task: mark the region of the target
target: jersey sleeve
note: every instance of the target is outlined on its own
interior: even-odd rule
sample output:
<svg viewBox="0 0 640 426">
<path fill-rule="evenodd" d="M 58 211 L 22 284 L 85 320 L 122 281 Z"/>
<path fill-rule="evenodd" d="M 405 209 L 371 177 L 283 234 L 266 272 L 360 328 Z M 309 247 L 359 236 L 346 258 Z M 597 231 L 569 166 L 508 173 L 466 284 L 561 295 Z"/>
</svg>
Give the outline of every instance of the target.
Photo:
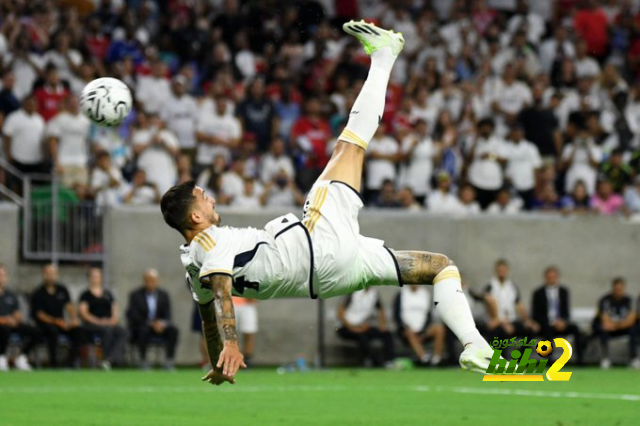
<svg viewBox="0 0 640 426">
<path fill-rule="evenodd" d="M 222 232 L 218 232 L 215 237 L 206 230 L 196 236 L 193 240 L 195 246 L 197 259 L 202 265 L 200 269 L 199 278 L 203 278 L 210 275 L 217 274 L 225 274 L 231 276 L 233 275 L 233 267 L 235 256 L 235 245 L 232 238 Z"/>
</svg>

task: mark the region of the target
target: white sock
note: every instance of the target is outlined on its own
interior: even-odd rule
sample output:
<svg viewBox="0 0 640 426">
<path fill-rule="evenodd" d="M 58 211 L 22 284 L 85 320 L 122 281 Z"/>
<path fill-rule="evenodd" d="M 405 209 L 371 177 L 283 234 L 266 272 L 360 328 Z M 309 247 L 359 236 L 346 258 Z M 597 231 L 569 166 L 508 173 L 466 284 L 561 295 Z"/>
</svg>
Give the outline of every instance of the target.
<svg viewBox="0 0 640 426">
<path fill-rule="evenodd" d="M 393 54 L 390 47 L 385 47 L 372 53 L 370 69 L 366 80 L 352 108 L 347 125 L 338 139 L 357 145 L 366 150 L 369 142 L 374 135 L 383 114 L 387 87 L 391 71 L 396 58 Z"/>
<path fill-rule="evenodd" d="M 481 335 L 477 329 L 466 297 L 461 287 L 461 280 L 458 268 L 455 266 L 448 266 L 437 275 L 434 280 L 434 299 L 439 316 L 443 321 L 454 333 L 463 345 L 471 344 L 488 347 L 488 343 Z"/>
</svg>

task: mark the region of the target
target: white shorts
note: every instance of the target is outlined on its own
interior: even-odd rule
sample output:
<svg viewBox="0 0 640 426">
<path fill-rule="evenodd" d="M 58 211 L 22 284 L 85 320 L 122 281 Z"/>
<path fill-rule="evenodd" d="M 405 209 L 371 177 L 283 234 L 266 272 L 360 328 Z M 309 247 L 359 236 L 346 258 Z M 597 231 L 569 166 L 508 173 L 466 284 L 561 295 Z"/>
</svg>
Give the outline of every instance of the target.
<svg viewBox="0 0 640 426">
<path fill-rule="evenodd" d="M 345 183 L 337 181 L 322 181 L 316 183 L 310 192 L 304 207 L 303 223 L 310 233 L 313 251 L 314 269 L 314 279 L 313 286 L 318 296 L 323 299 L 352 293 L 370 286 L 388 285 L 401 286 L 400 271 L 395 257 L 384 245 L 384 241 L 360 235 L 358 219 L 358 214 L 363 204 L 357 191 Z"/>
<path fill-rule="evenodd" d="M 235 306 L 235 312 L 237 328 L 238 332 L 242 334 L 253 334 L 257 333 L 258 329 L 258 325 L 257 306 L 255 303 L 246 303 L 239 305 Z"/>
</svg>

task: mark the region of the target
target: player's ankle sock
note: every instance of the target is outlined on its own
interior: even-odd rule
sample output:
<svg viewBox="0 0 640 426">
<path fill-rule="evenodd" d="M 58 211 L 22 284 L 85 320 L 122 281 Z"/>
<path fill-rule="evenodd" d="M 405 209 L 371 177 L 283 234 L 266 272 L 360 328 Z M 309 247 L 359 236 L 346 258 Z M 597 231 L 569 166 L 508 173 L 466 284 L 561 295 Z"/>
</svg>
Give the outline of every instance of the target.
<svg viewBox="0 0 640 426">
<path fill-rule="evenodd" d="M 434 280 L 434 299 L 439 316 L 443 321 L 454 333 L 463 345 L 474 344 L 482 346 L 488 345 L 477 329 L 466 297 L 461 287 L 461 280 L 458 268 L 455 266 L 448 266 L 437 275 Z"/>
<path fill-rule="evenodd" d="M 372 53 L 371 65 L 368 76 L 352 108 L 347 125 L 340 136 L 339 140 L 354 144 L 366 150 L 369 142 L 373 137 L 383 114 L 384 110 L 386 92 L 391 70 L 396 58 L 389 47 L 384 47 Z"/>
</svg>

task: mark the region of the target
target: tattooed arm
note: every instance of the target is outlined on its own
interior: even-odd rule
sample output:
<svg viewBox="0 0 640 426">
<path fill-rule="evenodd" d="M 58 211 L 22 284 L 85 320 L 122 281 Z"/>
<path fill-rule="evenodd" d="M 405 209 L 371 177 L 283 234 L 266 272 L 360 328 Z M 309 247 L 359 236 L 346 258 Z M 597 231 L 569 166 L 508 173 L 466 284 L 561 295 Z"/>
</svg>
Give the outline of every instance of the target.
<svg viewBox="0 0 640 426">
<path fill-rule="evenodd" d="M 202 379 L 216 385 L 226 381 L 235 383 L 234 376 L 240 367 L 246 367 L 238 347 L 238 342 L 234 309 L 231 295 L 232 279 L 226 275 L 214 275 L 209 277 L 214 296 L 213 301 L 208 304 L 199 306 L 203 321 L 203 330 L 211 363 L 213 369 Z"/>
<path fill-rule="evenodd" d="M 403 283 L 408 284 L 432 284 L 435 277 L 446 267 L 455 264 L 446 256 L 441 254 L 419 251 L 393 251 L 398 263 Z"/>
</svg>

